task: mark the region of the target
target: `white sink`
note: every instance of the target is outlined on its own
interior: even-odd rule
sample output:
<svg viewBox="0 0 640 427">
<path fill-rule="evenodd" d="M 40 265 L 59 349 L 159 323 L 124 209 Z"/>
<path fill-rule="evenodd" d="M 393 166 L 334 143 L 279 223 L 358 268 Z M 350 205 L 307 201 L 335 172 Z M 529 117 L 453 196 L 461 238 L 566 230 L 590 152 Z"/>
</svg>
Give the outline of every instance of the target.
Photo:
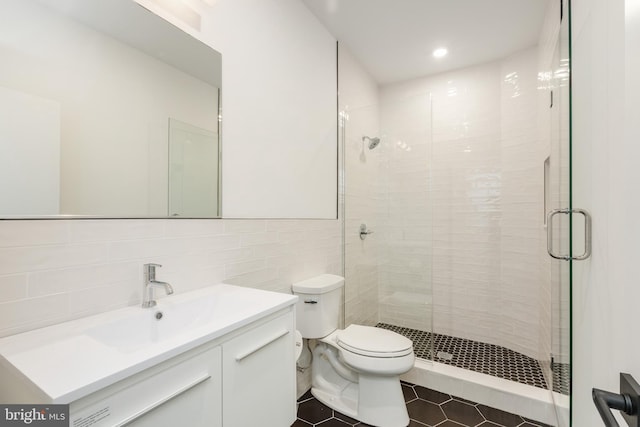
<svg viewBox="0 0 640 427">
<path fill-rule="evenodd" d="M 175 294 L 157 299 L 158 304 L 152 308 L 130 307 L 72 321 L 0 339 L 0 368 L 25 379 L 41 392 L 43 399 L 51 403 L 68 403 L 184 352 L 215 339 L 265 316 L 295 304 L 297 296 L 221 284 L 181 294 Z"/>
<path fill-rule="evenodd" d="M 168 341 L 179 339 L 184 336 L 198 334 L 211 327 L 255 310 L 256 301 L 249 300 L 243 288 L 236 288 L 228 286 L 216 286 L 209 289 L 205 292 L 193 292 L 182 295 L 165 297 L 158 300 L 158 304 L 151 308 L 141 308 L 137 310 L 128 310 L 126 315 L 108 322 L 102 323 L 86 330 L 85 335 L 109 347 L 125 353 L 137 351 L 146 347 Z"/>
</svg>

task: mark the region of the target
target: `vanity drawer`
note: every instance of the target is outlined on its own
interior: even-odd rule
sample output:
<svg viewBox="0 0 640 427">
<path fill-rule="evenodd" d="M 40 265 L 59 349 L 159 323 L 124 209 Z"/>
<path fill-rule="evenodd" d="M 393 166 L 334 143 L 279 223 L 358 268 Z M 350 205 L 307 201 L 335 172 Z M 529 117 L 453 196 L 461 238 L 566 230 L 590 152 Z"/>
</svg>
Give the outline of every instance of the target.
<svg viewBox="0 0 640 427">
<path fill-rule="evenodd" d="M 221 350 L 218 346 L 190 355 L 185 355 L 142 372 L 73 403 L 70 407 L 70 427 L 112 427 L 116 426 L 155 427 L 163 425 L 198 427 L 199 426 L 222 426 L 221 411 Z"/>
</svg>

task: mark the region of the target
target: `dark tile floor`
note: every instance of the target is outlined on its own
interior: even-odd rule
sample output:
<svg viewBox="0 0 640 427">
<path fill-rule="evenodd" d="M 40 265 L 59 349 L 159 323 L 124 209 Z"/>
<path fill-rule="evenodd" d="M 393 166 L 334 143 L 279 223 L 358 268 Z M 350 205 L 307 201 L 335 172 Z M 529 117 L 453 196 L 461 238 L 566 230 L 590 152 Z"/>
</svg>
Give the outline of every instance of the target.
<svg viewBox="0 0 640 427">
<path fill-rule="evenodd" d="M 402 386 L 410 418 L 409 427 L 519 427 L 549 427 L 544 424 L 534 421 L 525 419 L 520 416 L 489 407 L 423 387 L 403 382 Z M 333 410 L 320 402 L 308 392 L 298 400 L 298 419 L 291 427 L 334 427 L 355 426 L 366 427 L 367 425 L 345 416 Z"/>
</svg>

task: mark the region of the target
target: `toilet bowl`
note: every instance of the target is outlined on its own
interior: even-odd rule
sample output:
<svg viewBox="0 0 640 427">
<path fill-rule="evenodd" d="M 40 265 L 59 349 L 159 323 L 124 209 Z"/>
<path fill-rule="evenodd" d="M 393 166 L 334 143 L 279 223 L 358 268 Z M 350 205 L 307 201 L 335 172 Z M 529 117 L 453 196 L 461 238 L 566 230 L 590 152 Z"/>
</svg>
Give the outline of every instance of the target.
<svg viewBox="0 0 640 427">
<path fill-rule="evenodd" d="M 312 371 L 312 394 L 324 404 L 348 416 L 373 426 L 384 427 L 407 427 L 409 421 L 399 376 L 412 368 L 415 358 L 411 341 L 403 336 L 388 330 L 353 324 L 342 330 L 338 328 L 340 296 L 344 281 L 343 277 L 326 274 L 293 284 L 293 293 L 300 297 L 296 309 L 297 327 L 304 338 L 318 340 L 313 352 Z"/>
<path fill-rule="evenodd" d="M 335 340 L 336 345 L 340 348 L 343 361 L 355 370 L 364 373 L 376 373 L 382 375 L 400 375 L 405 373 L 414 365 L 414 356 L 412 342 L 403 336 L 389 330 L 352 324 L 344 330 L 339 330 L 330 335 L 327 339 Z M 322 342 L 328 342 L 324 338 Z"/>
</svg>

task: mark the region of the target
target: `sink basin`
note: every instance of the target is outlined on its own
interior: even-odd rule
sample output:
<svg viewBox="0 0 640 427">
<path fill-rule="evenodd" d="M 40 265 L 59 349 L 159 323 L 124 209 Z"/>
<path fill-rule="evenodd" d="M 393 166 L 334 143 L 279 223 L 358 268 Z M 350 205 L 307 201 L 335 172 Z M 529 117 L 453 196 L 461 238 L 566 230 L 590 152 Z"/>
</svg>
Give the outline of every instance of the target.
<svg viewBox="0 0 640 427">
<path fill-rule="evenodd" d="M 141 371 L 222 336 L 268 315 L 294 306 L 297 296 L 223 284 L 219 284 L 184 293 L 159 298 L 154 308 L 142 308 L 138 305 L 67 322 L 0 339 L 0 379 L 7 374 L 20 377 L 32 384 L 42 395 L 42 402 L 57 403 L 68 403 Z"/>
<path fill-rule="evenodd" d="M 127 315 L 109 322 L 99 324 L 85 331 L 85 335 L 111 348 L 121 352 L 133 352 L 149 346 L 196 334 L 204 328 L 209 328 L 216 324 L 223 324 L 225 320 L 248 311 L 248 306 L 255 303 L 247 300 L 246 292 L 239 292 L 231 287 L 218 286 L 208 290 L 208 292 L 195 292 L 176 297 L 172 296 L 159 299 L 157 305 L 152 308 L 141 308 L 137 310 L 131 310 Z"/>
</svg>

